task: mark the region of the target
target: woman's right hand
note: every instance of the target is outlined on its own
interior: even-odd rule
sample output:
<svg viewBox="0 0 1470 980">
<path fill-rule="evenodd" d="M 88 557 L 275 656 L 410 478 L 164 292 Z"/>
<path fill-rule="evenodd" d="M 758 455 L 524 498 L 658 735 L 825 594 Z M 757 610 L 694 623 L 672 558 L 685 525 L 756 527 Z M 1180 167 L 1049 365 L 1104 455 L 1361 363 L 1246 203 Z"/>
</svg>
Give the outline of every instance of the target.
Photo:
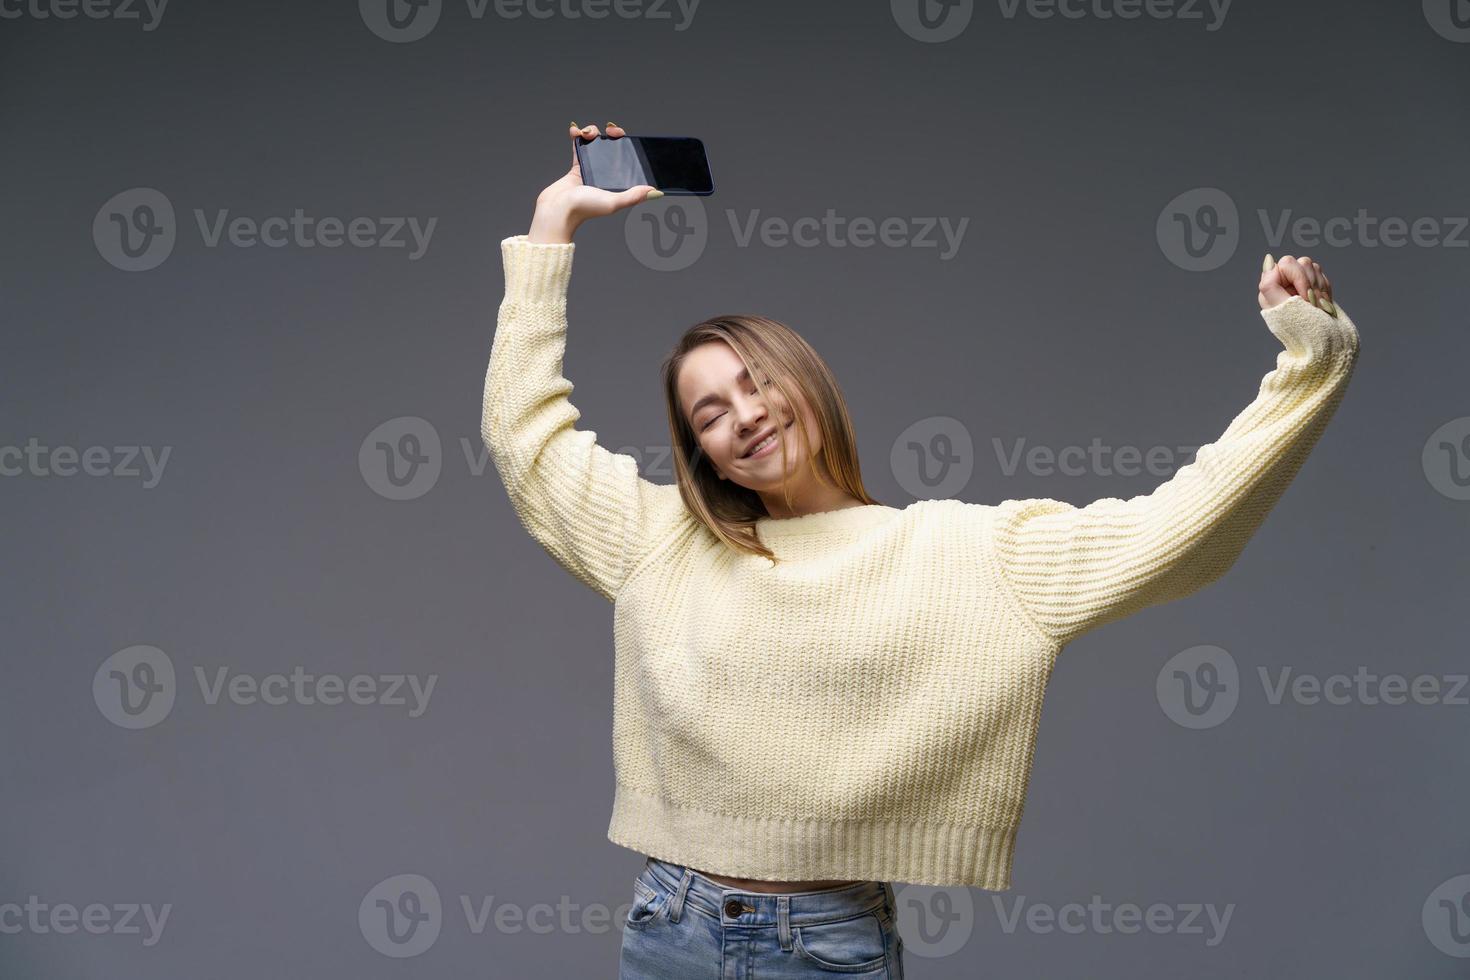
<svg viewBox="0 0 1470 980">
<path fill-rule="evenodd" d="M 1258 283 L 1258 302 L 1263 310 L 1280 304 L 1297 294 L 1307 302 L 1336 318 L 1337 310 L 1332 298 L 1332 284 L 1323 271 L 1321 265 L 1307 256 L 1296 257 L 1286 254 L 1278 263 L 1269 252 L 1263 259 L 1261 279 Z"/>
<path fill-rule="evenodd" d="M 539 193 L 528 239 L 532 243 L 569 243 L 577 227 L 588 218 L 610 214 L 644 201 L 661 197 L 663 193 L 648 185 L 636 185 L 624 191 L 616 192 L 585 185 L 582 180 L 579 160 L 573 147 L 570 171 Z M 575 141 L 579 133 L 585 137 L 595 137 L 600 134 L 597 125 L 579 127 L 569 123 L 568 134 Z M 622 127 L 609 123 L 607 136 L 619 139 L 627 134 Z"/>
</svg>

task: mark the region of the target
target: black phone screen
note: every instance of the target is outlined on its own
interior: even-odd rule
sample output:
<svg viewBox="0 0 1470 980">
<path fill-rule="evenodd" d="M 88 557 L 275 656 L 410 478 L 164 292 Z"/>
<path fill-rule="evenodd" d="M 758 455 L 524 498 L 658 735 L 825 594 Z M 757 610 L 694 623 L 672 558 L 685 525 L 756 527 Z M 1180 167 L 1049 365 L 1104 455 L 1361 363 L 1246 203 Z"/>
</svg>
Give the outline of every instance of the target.
<svg viewBox="0 0 1470 980">
<path fill-rule="evenodd" d="M 639 184 L 650 185 L 668 194 L 712 194 L 713 188 L 712 177 L 702 141 L 694 137 L 628 136 L 613 139 L 601 136 L 590 141 L 578 140 L 578 153 L 584 183 L 611 191 L 620 191 Z"/>
</svg>

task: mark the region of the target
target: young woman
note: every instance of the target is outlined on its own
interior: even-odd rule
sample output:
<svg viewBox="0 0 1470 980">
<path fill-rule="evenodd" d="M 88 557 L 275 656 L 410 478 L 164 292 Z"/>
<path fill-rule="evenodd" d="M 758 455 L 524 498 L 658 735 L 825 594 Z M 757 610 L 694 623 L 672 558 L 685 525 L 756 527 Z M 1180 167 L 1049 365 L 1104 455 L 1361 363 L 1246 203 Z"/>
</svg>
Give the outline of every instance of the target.
<svg viewBox="0 0 1470 980">
<path fill-rule="evenodd" d="M 1255 397 L 1218 439 L 1152 493 L 1128 499 L 1103 498 L 1081 508 L 1046 497 L 981 505 L 928 499 L 898 509 L 875 501 L 863 487 L 852 428 L 838 384 L 819 355 L 787 326 L 760 316 L 721 315 L 687 329 L 662 369 L 677 481 L 659 486 L 640 477 L 634 458 L 604 450 L 578 420 L 562 370 L 574 230 L 586 219 L 613 213 L 657 196 L 647 185 L 615 193 L 583 185 L 574 152 L 570 171 L 539 193 L 529 233 L 502 240 L 505 288 L 484 389 L 482 433 L 521 524 L 558 563 L 614 605 L 614 802 L 608 837 L 647 856 L 623 927 L 622 978 L 713 976 L 740 965 L 754 976 L 903 976 L 890 880 L 1007 890 L 1046 684 L 1059 650 L 1082 633 L 1150 606 L 1191 595 L 1226 572 L 1292 479 L 1334 413 L 1357 363 L 1358 335 L 1319 264 L 1305 257 L 1266 258 L 1257 288 L 1262 319 L 1284 347 Z"/>
</svg>

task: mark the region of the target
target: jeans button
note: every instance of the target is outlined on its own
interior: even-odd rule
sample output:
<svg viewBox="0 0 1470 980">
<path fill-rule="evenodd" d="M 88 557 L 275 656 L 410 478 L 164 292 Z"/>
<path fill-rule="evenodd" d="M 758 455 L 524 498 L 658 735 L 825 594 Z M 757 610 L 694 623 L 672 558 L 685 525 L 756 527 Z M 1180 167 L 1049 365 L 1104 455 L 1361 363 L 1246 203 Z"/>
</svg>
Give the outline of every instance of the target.
<svg viewBox="0 0 1470 980">
<path fill-rule="evenodd" d="M 739 917 L 743 909 L 743 905 L 739 900 L 731 898 L 725 904 L 724 911 L 727 916 L 733 918 Z"/>
</svg>

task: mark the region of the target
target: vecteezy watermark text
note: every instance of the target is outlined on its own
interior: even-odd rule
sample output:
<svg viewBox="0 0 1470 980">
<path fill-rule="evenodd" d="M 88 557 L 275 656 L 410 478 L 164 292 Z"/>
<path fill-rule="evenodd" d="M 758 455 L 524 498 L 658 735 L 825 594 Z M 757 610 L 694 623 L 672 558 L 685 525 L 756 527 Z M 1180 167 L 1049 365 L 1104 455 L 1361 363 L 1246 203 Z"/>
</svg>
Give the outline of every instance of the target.
<svg viewBox="0 0 1470 980">
<path fill-rule="evenodd" d="M 404 872 L 381 880 L 365 894 L 358 908 L 359 929 L 366 942 L 377 952 L 392 959 L 418 956 L 433 946 L 443 929 L 454 921 L 435 883 L 424 875 Z M 492 928 L 496 935 L 528 932 L 539 935 L 603 934 L 623 926 L 633 903 L 612 906 L 598 902 L 579 902 L 563 894 L 554 906 L 543 901 L 527 905 L 498 899 L 495 895 L 459 894 L 459 903 L 467 933 L 478 937 Z"/>
<path fill-rule="evenodd" d="M 689 28 L 701 0 L 492 0 L 465 0 L 466 11 L 471 21 L 482 21 L 491 11 L 500 20 L 585 20 L 598 21 L 613 17 L 622 20 L 642 20 L 652 22 L 672 22 L 674 31 L 681 32 Z M 391 43 L 409 43 L 423 39 L 437 26 L 445 7 L 444 0 L 359 0 L 359 14 L 365 26 L 376 36 Z"/>
<path fill-rule="evenodd" d="M 169 0 L 0 0 L 0 20 L 71 20 L 81 17 L 93 20 L 138 21 L 145 32 L 151 32 L 159 26 Z"/>
<path fill-rule="evenodd" d="M 1265 703 L 1273 707 L 1292 705 L 1315 709 L 1318 705 L 1410 706 L 1470 707 L 1470 675 L 1460 673 L 1407 675 L 1400 673 L 1379 673 L 1362 663 L 1351 673 L 1335 673 L 1324 676 L 1297 670 L 1290 665 L 1257 666 L 1256 671 Z M 1156 698 L 1165 715 L 1183 728 L 1204 729 L 1221 725 L 1233 714 L 1244 692 L 1239 666 L 1231 652 L 1215 645 L 1201 644 L 1177 652 L 1162 665 L 1155 678 Z"/>
<path fill-rule="evenodd" d="M 203 704 L 213 706 L 226 702 L 238 706 L 335 706 L 347 703 L 363 706 L 408 707 L 407 717 L 420 718 L 426 711 L 438 680 L 438 674 L 420 675 L 398 673 L 341 675 L 333 673 L 310 673 L 299 664 L 288 673 L 270 673 L 260 677 L 221 666 L 210 669 L 195 665 L 194 673 Z M 157 647 L 145 644 L 127 647 L 108 656 L 94 673 L 91 689 L 98 712 L 119 727 L 135 730 L 155 726 L 169 716 L 181 688 L 171 656 Z"/>
<path fill-rule="evenodd" d="M 776 216 L 761 217 L 760 209 L 752 210 L 746 218 L 740 219 L 734 209 L 725 209 L 734 242 L 738 247 L 747 248 L 758 235 L 760 245 L 772 248 L 782 248 L 792 244 L 798 247 L 865 248 L 878 244 L 888 248 L 937 248 L 940 261 L 948 261 L 957 253 L 970 219 L 964 216 L 954 226 L 947 216 L 886 217 L 879 219 L 863 216 L 848 218 L 837 214 L 835 209 L 828 207 L 822 217 L 804 216 L 792 219 Z M 935 234 L 937 228 L 944 241 Z"/>
<path fill-rule="evenodd" d="M 1264 207 L 1255 210 L 1267 251 L 1277 252 L 1327 247 L 1392 248 L 1470 248 L 1470 215 L 1416 216 L 1376 215 L 1361 207 L 1352 215 L 1303 216 L 1288 208 L 1273 213 Z M 1218 187 L 1196 187 L 1174 196 L 1156 216 L 1155 234 L 1158 246 L 1171 263 L 1188 271 L 1213 271 L 1228 262 L 1244 239 L 1244 224 L 1234 197 Z"/>
<path fill-rule="evenodd" d="M 317 674 L 307 673 L 303 666 L 296 665 L 289 675 L 274 673 L 259 678 L 245 673 L 231 673 L 228 667 L 215 668 L 212 681 L 203 667 L 195 666 L 194 671 L 204 703 L 215 706 L 226 693 L 225 683 L 228 677 L 227 699 L 232 703 L 241 706 L 259 704 L 277 706 L 289 704 L 334 706 L 348 702 L 359 705 L 406 706 L 405 693 L 412 692 L 413 702 L 406 715 L 411 718 L 420 717 L 426 710 L 437 681 L 437 674 L 428 674 L 427 683 L 415 674 L 352 675 L 349 679 L 333 673 Z"/>
<path fill-rule="evenodd" d="M 25 476 L 47 478 L 76 476 L 79 472 L 90 477 L 146 477 L 140 485 L 145 489 L 152 489 L 159 484 L 172 450 L 172 446 L 164 446 L 160 451 L 151 446 L 122 445 L 110 447 L 95 445 L 79 449 L 73 446 L 42 446 L 35 437 L 30 437 L 24 446 L 0 446 L 0 477 L 18 477 Z M 138 469 L 136 463 L 140 456 L 146 467 L 146 473 Z"/>
<path fill-rule="evenodd" d="M 1212 947 L 1223 941 L 1235 908 L 1234 902 L 1218 909 L 1214 903 L 1151 903 L 1145 907 L 1129 902 L 1107 902 L 1095 893 L 1087 903 L 1071 902 L 1059 906 L 1029 901 L 1022 895 L 1010 900 L 1011 910 L 1006 910 L 1007 896 L 991 895 L 1002 930 L 1008 934 L 1016 932 L 1024 920 L 1026 931 L 1034 933 L 1062 932 L 1072 934 L 1135 934 L 1145 931 L 1154 934 L 1207 935 L 1204 945 Z"/>
<path fill-rule="evenodd" d="M 336 249 L 345 246 L 353 248 L 405 249 L 411 262 L 427 253 L 438 219 L 432 216 L 425 221 L 416 216 L 356 216 L 347 218 L 311 214 L 298 206 L 287 215 L 254 216 L 234 214 L 230 208 L 192 209 L 199 237 L 205 248 L 254 248 Z M 93 219 L 93 240 L 98 253 L 114 267 L 131 272 L 151 270 L 164 262 L 173 251 L 180 231 L 171 200 L 154 188 L 137 187 L 118 193 L 103 204 Z"/>
<path fill-rule="evenodd" d="M 914 216 L 840 215 L 835 208 L 826 208 L 822 214 L 787 216 L 765 214 L 758 208 L 742 214 L 727 207 L 725 217 L 734 247 L 861 249 L 871 248 L 932 250 L 941 262 L 953 259 L 961 247 L 970 219 L 936 215 Z M 642 264 L 657 271 L 677 271 L 690 267 L 700 258 L 712 234 L 712 221 L 699 195 L 672 195 L 630 210 L 623 224 L 625 243 L 632 255 Z"/>
<path fill-rule="evenodd" d="M 37 934 L 70 934 L 81 930 L 94 935 L 143 935 L 142 945 L 150 948 L 160 941 L 173 904 L 167 902 L 156 909 L 151 903 L 89 903 L 79 909 L 77 905 L 65 902 L 49 903 L 32 893 L 23 905 L 15 902 L 0 902 L 0 935 Z M 145 934 L 140 927 L 145 924 L 149 928 Z M 143 921 L 138 922 L 140 911 Z"/>
<path fill-rule="evenodd" d="M 1094 437 L 1086 447 L 1073 445 L 1058 448 L 1042 445 L 1026 446 L 1027 440 L 1023 438 L 1015 440 L 1012 449 L 1006 450 L 1000 437 L 992 437 L 992 445 L 1002 474 L 1008 477 L 1015 475 L 1020 468 L 1023 453 L 1028 474 L 1041 476 L 1060 475 L 1137 476 L 1141 473 L 1161 477 L 1171 475 L 1192 460 L 1199 447 L 1195 445 L 1138 447 L 1130 445 L 1114 446 L 1104 444 L 1099 437 Z"/>
<path fill-rule="evenodd" d="M 1145 17 L 1152 20 L 1202 21 L 1207 32 L 1216 31 L 1222 26 L 1233 0 L 996 0 L 1001 13 L 1006 20 L 1014 20 L 1021 12 L 1032 19 L 1047 19 L 1058 17 L 1068 20 L 1134 20 Z"/>
<path fill-rule="evenodd" d="M 1014 21 L 1020 17 L 1043 21 L 1131 21 L 1143 18 L 1156 21 L 1175 21 L 1187 24 L 1203 24 L 1206 32 L 1219 31 L 1234 0 L 996 0 L 996 8 L 1003 21 Z M 890 0 L 891 15 L 900 29 L 912 39 L 926 43 L 941 43 L 958 37 L 970 24 L 976 5 L 975 0 Z"/>
</svg>

